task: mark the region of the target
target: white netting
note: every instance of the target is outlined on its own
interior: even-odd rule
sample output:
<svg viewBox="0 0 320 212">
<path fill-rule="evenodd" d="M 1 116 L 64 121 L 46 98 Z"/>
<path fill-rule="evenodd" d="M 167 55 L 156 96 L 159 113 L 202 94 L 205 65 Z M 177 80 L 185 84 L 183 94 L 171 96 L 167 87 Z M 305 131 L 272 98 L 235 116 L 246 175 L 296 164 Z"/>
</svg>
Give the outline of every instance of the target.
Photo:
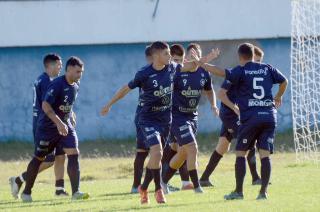
<svg viewBox="0 0 320 212">
<path fill-rule="evenodd" d="M 294 139 L 297 158 L 298 161 L 311 160 L 318 162 L 320 161 L 320 77 L 320 0 L 294 0 L 292 3 L 292 16 L 291 49 L 291 89 L 293 125 Z"/>
</svg>

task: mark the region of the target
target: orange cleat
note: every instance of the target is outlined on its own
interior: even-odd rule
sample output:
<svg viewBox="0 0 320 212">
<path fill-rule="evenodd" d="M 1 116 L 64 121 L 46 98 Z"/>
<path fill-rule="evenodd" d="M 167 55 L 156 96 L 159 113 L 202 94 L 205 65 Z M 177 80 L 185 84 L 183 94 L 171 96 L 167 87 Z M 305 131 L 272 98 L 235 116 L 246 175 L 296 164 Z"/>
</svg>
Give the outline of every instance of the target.
<svg viewBox="0 0 320 212">
<path fill-rule="evenodd" d="M 141 187 L 141 184 L 138 188 L 138 192 L 139 190 L 141 200 L 141 204 L 149 204 L 150 202 L 148 195 L 148 191 L 147 190 L 143 190 Z"/>
<path fill-rule="evenodd" d="M 156 191 L 155 192 L 154 196 L 155 194 L 155 198 L 157 202 L 157 203 L 161 204 L 166 203 L 166 199 L 162 189 L 160 189 Z"/>
</svg>

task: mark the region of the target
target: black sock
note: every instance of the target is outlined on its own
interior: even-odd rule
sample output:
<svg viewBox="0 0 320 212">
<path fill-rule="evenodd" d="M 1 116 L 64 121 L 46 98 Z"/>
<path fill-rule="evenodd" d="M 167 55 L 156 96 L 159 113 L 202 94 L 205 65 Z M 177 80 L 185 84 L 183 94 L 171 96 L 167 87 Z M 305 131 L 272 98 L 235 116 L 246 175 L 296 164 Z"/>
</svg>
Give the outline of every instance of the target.
<svg viewBox="0 0 320 212">
<path fill-rule="evenodd" d="M 68 158 L 67 171 L 70 181 L 72 190 L 72 194 L 77 193 L 75 192 L 79 191 L 80 177 L 80 168 L 79 164 L 78 155 L 68 155 Z"/>
<path fill-rule="evenodd" d="M 260 192 L 263 193 L 267 192 L 267 188 L 269 183 L 271 172 L 271 162 L 269 157 L 264 157 L 266 158 L 261 159 L 261 182 L 262 180 L 261 188 Z"/>
<path fill-rule="evenodd" d="M 160 188 L 161 190 L 160 180 L 161 176 L 160 173 L 160 169 L 151 169 L 155 185 L 155 191 L 159 190 Z"/>
<path fill-rule="evenodd" d="M 255 148 L 253 148 L 253 149 L 249 151 L 247 158 L 247 160 L 249 167 L 252 178 L 252 180 L 253 182 L 259 179 L 260 179 L 260 178 L 257 172 L 256 163 Z"/>
<path fill-rule="evenodd" d="M 181 179 L 181 181 L 189 181 L 189 173 L 187 167 L 186 160 L 180 168 L 179 167 L 179 172 Z"/>
<path fill-rule="evenodd" d="M 194 186 L 194 188 L 198 188 L 199 187 L 199 183 L 198 174 L 196 169 L 192 170 L 190 170 L 189 173 L 191 180 Z"/>
<path fill-rule="evenodd" d="M 243 185 L 244 179 L 246 172 L 246 167 L 245 158 L 243 157 L 237 157 L 236 159 L 235 168 L 236 186 L 236 192 L 241 193 L 243 193 Z"/>
<path fill-rule="evenodd" d="M 15 178 L 15 181 L 20 187 L 23 183 L 24 182 L 26 181 L 27 172 L 26 171 L 22 173 L 21 176 L 19 176 Z M 23 181 L 22 181 L 20 177 L 24 178 L 23 179 Z"/>
<path fill-rule="evenodd" d="M 146 190 L 147 190 L 149 185 L 153 178 L 153 175 L 151 169 L 147 168 L 146 167 L 146 172 L 144 180 L 141 186 L 141 189 Z"/>
<path fill-rule="evenodd" d="M 163 183 L 167 184 L 169 181 L 173 176 L 177 170 L 172 168 L 169 166 L 169 167 L 164 175 L 162 179 Z"/>
<path fill-rule="evenodd" d="M 212 173 L 215 169 L 217 165 L 223 156 L 221 155 L 216 151 L 215 150 L 212 154 L 208 163 L 205 170 L 200 179 L 201 181 L 205 181 L 209 180 L 209 178 Z"/>
<path fill-rule="evenodd" d="M 172 159 L 177 152 L 171 149 L 172 148 L 168 145 L 164 148 L 163 152 L 163 156 L 161 160 L 162 168 L 162 178 L 163 178 L 169 167 L 170 160 Z"/>
<path fill-rule="evenodd" d="M 26 177 L 26 184 L 23 193 L 26 194 L 31 194 L 31 190 L 33 186 L 39 170 L 40 164 L 43 162 L 34 157 L 30 162 L 27 168 Z"/>
<path fill-rule="evenodd" d="M 134 163 L 134 176 L 133 187 L 136 188 L 141 184 L 141 180 L 143 172 L 144 163 L 147 156 L 148 156 L 148 152 L 137 152 L 136 155 Z"/>
<path fill-rule="evenodd" d="M 56 190 L 64 190 L 64 179 L 59 179 L 61 180 L 56 180 L 55 184 Z"/>
</svg>

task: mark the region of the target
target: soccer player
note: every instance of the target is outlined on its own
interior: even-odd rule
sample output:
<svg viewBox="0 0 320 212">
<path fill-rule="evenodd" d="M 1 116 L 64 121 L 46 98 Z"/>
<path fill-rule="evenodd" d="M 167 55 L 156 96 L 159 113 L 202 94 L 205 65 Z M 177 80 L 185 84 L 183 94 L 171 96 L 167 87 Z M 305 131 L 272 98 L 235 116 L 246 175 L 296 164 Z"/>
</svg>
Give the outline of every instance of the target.
<svg viewBox="0 0 320 212">
<path fill-rule="evenodd" d="M 222 102 L 220 109 L 220 118 L 222 122 L 218 144 L 215 150 L 212 154 L 208 163 L 205 170 L 200 179 L 200 184 L 204 187 L 208 187 L 213 186 L 209 179 L 210 176 L 213 172 L 221 159 L 225 153 L 229 151 L 231 141 L 237 137 L 237 133 L 240 122 L 237 114 L 231 109 Z M 247 160 L 252 178 L 252 185 L 261 185 L 261 180 L 257 172 L 256 163 L 255 150 L 254 146 L 248 153 Z M 229 100 L 235 103 L 236 95 L 236 89 L 231 83 L 226 80 L 225 79 L 218 93 L 219 99 L 229 98 Z M 259 47 L 255 46 L 254 49 L 254 62 L 262 62 L 263 56 L 263 51 Z"/>
<path fill-rule="evenodd" d="M 198 122 L 198 107 L 201 95 L 203 92 L 207 97 L 216 116 L 218 114 L 218 110 L 216 106 L 216 100 L 214 91 L 212 88 L 212 81 L 209 73 L 200 67 L 193 72 L 184 72 L 178 71 L 174 81 L 173 104 L 172 114 L 173 118 L 171 132 L 179 145 L 178 152 L 171 160 L 168 168 L 164 176 L 162 185 L 165 193 L 169 193 L 167 183 L 181 165 L 186 161 L 187 163 L 187 168 L 196 193 L 204 193 L 199 183 L 197 171 L 197 156 L 198 150 L 196 137 Z M 193 43 L 187 47 L 187 60 L 190 59 L 190 50 L 197 52 L 197 57 L 201 58 L 202 54 L 200 45 Z"/>
<path fill-rule="evenodd" d="M 162 153 L 162 145 L 167 139 L 168 134 L 171 121 L 171 108 L 172 102 L 173 80 L 175 73 L 177 69 L 192 70 L 198 63 L 194 61 L 184 63 L 183 66 L 170 62 L 171 57 L 168 43 L 158 41 L 151 44 L 152 60 L 152 64 L 143 68 L 138 72 L 136 73 L 135 78 L 126 85 L 121 88 L 103 108 L 100 115 L 106 115 L 110 110 L 113 104 L 122 98 L 132 90 L 137 87 L 141 88 L 139 100 L 139 104 L 141 108 L 138 118 L 138 123 L 144 137 L 143 141 L 149 149 L 150 158 L 147 165 L 146 172 L 143 184 L 139 188 L 140 195 L 142 204 L 150 203 L 147 189 L 153 178 L 155 185 L 155 196 L 157 203 L 165 203 L 166 200 L 160 185 L 160 173 Z"/>
<path fill-rule="evenodd" d="M 165 146 L 163 151 L 162 164 L 162 178 L 163 178 L 166 171 L 168 169 L 170 160 L 172 159 L 177 152 L 178 146 L 176 140 L 172 134 L 171 132 L 169 141 Z M 178 64 L 183 64 L 183 63 L 185 59 L 185 51 L 183 46 L 179 44 L 172 44 L 170 48 L 170 52 L 172 57 L 172 61 L 173 61 Z M 186 162 L 179 168 L 179 172 L 181 180 L 182 185 L 181 188 L 183 190 L 193 189 L 194 188 L 192 183 L 191 183 L 189 179 L 189 175 Z M 169 190 L 172 191 L 176 191 L 181 190 L 168 184 Z"/>
<path fill-rule="evenodd" d="M 46 93 L 48 85 L 52 80 L 58 76 L 61 70 L 62 64 L 60 55 L 54 54 L 47 54 L 44 58 L 43 62 L 45 70 L 37 79 L 34 84 L 34 91 L 33 114 L 33 134 L 34 140 L 37 125 L 38 117 L 42 110 L 41 105 L 42 105 L 42 101 Z M 55 191 L 56 196 L 67 196 L 68 194 L 64 188 L 64 168 L 65 154 L 61 148 L 57 148 L 54 153 L 47 155 L 46 158 L 39 168 L 39 173 L 44 170 L 50 167 L 54 164 L 54 168 L 56 181 L 56 193 Z M 12 196 L 17 199 L 18 197 L 19 191 L 23 183 L 26 179 L 26 171 L 17 177 L 11 177 L 9 180 L 11 191 Z"/>
<path fill-rule="evenodd" d="M 134 162 L 134 179 L 131 191 L 131 193 L 139 193 L 138 188 L 141 183 L 144 165 L 145 160 L 148 155 L 149 148 L 146 146 L 144 141 L 143 140 L 144 138 L 141 130 L 138 123 L 139 118 L 138 116 L 140 112 L 141 108 L 142 107 L 138 104 L 136 111 L 135 116 L 134 122 L 136 127 L 136 139 L 137 145 L 136 154 Z M 145 57 L 148 64 L 148 65 L 152 64 L 152 60 L 151 47 L 152 46 L 148 45 L 145 50 Z M 140 96 L 141 89 L 140 87 L 139 90 L 139 94 Z"/>
<path fill-rule="evenodd" d="M 80 177 L 79 156 L 78 141 L 77 134 L 74 127 L 71 122 L 72 109 L 78 93 L 79 85 L 79 81 L 82 75 L 84 66 L 82 61 L 76 57 L 70 57 L 66 64 L 66 71 L 65 75 L 58 77 L 51 82 L 43 99 L 42 104 L 42 111 L 39 115 L 35 138 L 36 147 L 34 156 L 27 167 L 26 184 L 21 196 L 23 202 L 32 202 L 31 191 L 33 186 L 40 166 L 45 157 L 53 151 L 56 147 L 60 146 L 67 155 L 68 159 L 67 171 L 71 183 L 72 191 L 72 199 L 85 199 L 90 198 L 88 194 L 79 191 Z"/>
<path fill-rule="evenodd" d="M 236 160 L 235 167 L 236 187 L 234 191 L 229 194 L 224 196 L 225 200 L 243 199 L 243 183 L 246 172 L 245 157 L 247 151 L 256 145 L 259 151 L 261 163 L 261 188 L 257 200 L 267 199 L 267 189 L 271 173 L 271 167 L 270 156 L 273 152 L 273 146 L 276 124 L 276 108 L 280 107 L 282 102 L 282 98 L 287 86 L 287 80 L 281 72 L 270 65 L 262 63 L 258 63 L 254 62 L 254 46 L 249 43 L 243 43 L 238 48 L 238 52 L 240 65 L 230 70 L 223 70 L 215 66 L 203 64 L 207 71 L 219 73 L 228 81 L 237 88 L 236 104 L 231 101 L 227 98 L 222 100 L 224 104 L 235 111 L 240 114 L 240 120 L 241 124 L 239 127 L 236 148 Z M 280 84 L 278 91 L 274 98 L 272 94 L 272 88 L 274 84 Z"/>
</svg>

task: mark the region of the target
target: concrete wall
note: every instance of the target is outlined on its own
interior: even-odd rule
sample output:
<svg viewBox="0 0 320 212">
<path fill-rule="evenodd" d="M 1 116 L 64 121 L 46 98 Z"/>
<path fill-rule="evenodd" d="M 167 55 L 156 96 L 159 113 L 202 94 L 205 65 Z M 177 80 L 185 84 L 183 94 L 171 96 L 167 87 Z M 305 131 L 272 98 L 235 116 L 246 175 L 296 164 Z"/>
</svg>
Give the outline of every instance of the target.
<svg viewBox="0 0 320 212">
<path fill-rule="evenodd" d="M 0 47 L 31 46 L 101 44 L 150 42 L 156 40 L 176 41 L 237 39 L 286 37 L 290 37 L 290 0 L 174 0 L 160 0 L 157 7 L 156 0 L 87 0 L 75 1 L 69 0 L 59 1 L 55 0 L 45 1 L 29 1 L 0 1 Z"/>
<path fill-rule="evenodd" d="M 114 106 L 109 116 L 103 118 L 99 116 L 99 112 L 104 103 L 111 97 L 116 90 L 131 79 L 139 68 L 145 65 L 144 54 L 145 44 L 120 44 L 116 45 L 88 45 L 66 46 L 7 48 L 0 48 L 0 140 L 18 139 L 23 140 L 32 140 L 32 85 L 37 76 L 43 71 L 42 60 L 43 55 L 49 52 L 56 52 L 60 54 L 65 62 L 70 55 L 78 55 L 85 63 L 85 69 L 75 110 L 78 115 L 78 132 L 80 139 L 95 139 L 107 137 L 120 137 L 133 136 L 135 132 L 133 123 L 135 108 L 137 103 L 138 91 L 132 91 L 125 99 Z M 282 70 L 289 78 L 290 62 L 290 39 L 270 39 L 248 40 L 261 46 L 265 51 L 265 60 Z M 220 47 L 222 54 L 215 64 L 225 67 L 231 67 L 237 64 L 236 47 L 242 40 L 230 41 L 200 42 L 205 52 L 214 47 Z M 220 125 L 219 119 L 213 117 L 207 102 L 203 100 L 201 104 L 199 116 L 200 132 L 208 132 L 219 129 Z M 279 129 L 286 129 L 291 127 L 291 105 L 288 91 L 284 99 L 284 104 L 279 113 Z M 214 78 L 216 88 L 220 85 L 221 79 Z"/>
</svg>

